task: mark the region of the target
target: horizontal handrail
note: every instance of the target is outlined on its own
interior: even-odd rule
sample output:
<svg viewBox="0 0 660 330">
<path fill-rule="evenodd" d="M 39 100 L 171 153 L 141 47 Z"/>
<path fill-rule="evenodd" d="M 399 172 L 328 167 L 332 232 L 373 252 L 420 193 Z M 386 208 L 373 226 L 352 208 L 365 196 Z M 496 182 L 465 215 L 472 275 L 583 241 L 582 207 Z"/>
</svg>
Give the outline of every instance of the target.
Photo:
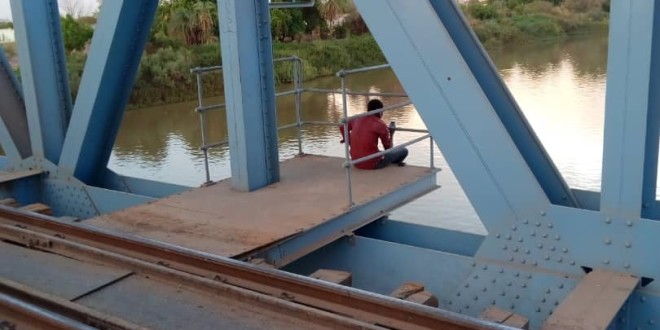
<svg viewBox="0 0 660 330">
<path fill-rule="evenodd" d="M 353 92 L 347 91 L 346 94 L 349 95 L 358 96 L 389 97 L 396 97 L 407 98 L 409 95 L 402 93 L 396 93 L 374 92 Z M 313 88 L 305 88 L 303 92 L 319 93 L 330 94 L 343 94 L 340 90 L 331 89 Z"/>
<path fill-rule="evenodd" d="M 292 8 L 313 7 L 315 4 L 315 0 L 309 0 L 304 2 L 300 1 L 284 2 L 270 2 L 269 4 L 269 8 L 274 9 L 287 9 Z"/>
<path fill-rule="evenodd" d="M 413 144 L 415 144 L 430 138 L 431 137 L 430 133 L 425 135 L 417 138 L 383 151 L 376 153 L 354 160 L 345 163 L 344 166 L 347 167 L 365 162 L 385 155 L 394 151 L 399 150 Z"/>
<path fill-rule="evenodd" d="M 197 74 L 201 74 L 209 72 L 218 71 L 220 71 L 224 68 L 221 66 L 212 66 L 208 67 L 196 67 L 191 69 L 190 72 L 190 73 Z"/>
<path fill-rule="evenodd" d="M 345 118 L 342 119 L 342 124 L 348 121 L 377 114 L 405 107 L 406 106 L 410 105 L 413 103 L 411 101 L 408 101 L 404 102 L 388 106 L 386 106 L 380 109 L 361 113 Z"/>
<path fill-rule="evenodd" d="M 388 64 L 381 64 L 383 65 L 378 65 L 367 67 L 354 69 L 346 70 L 341 70 L 335 74 L 338 77 L 347 77 L 347 76 L 356 74 L 361 73 L 386 69 L 389 69 L 391 66 Z"/>
<path fill-rule="evenodd" d="M 195 110 L 195 112 L 199 113 L 211 110 L 221 109 L 226 107 L 226 104 L 222 103 L 223 104 L 217 104 L 200 107 L 196 107 Z"/>
</svg>

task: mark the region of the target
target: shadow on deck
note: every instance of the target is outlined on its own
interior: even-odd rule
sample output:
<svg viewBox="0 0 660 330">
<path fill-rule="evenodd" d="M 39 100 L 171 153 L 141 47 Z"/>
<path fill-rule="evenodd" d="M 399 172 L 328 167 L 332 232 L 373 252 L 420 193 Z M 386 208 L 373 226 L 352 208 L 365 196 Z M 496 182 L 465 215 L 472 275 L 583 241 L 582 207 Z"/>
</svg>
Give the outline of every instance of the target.
<svg viewBox="0 0 660 330">
<path fill-rule="evenodd" d="M 228 179 L 211 186 L 198 188 L 152 202 L 88 220 L 85 224 L 116 230 L 213 254 L 241 259 L 261 258 L 279 268 L 385 215 L 394 209 L 437 188 L 435 170 L 415 166 L 391 167 L 376 171 L 354 170 L 352 179 L 355 204 L 353 208 L 348 208 L 346 175 L 342 164 L 345 159 L 312 155 L 307 155 L 284 161 L 281 165 L 281 182 L 250 193 L 233 190 Z"/>
</svg>

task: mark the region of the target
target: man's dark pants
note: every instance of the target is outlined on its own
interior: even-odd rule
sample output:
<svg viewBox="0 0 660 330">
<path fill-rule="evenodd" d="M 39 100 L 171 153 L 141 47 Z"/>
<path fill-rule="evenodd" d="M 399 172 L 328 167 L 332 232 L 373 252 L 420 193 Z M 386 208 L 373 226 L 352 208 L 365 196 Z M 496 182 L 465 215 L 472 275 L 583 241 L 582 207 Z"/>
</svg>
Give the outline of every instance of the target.
<svg viewBox="0 0 660 330">
<path fill-rule="evenodd" d="M 397 150 L 392 151 L 384 155 L 383 159 L 380 160 L 376 167 L 378 169 L 380 169 L 388 166 L 391 164 L 396 164 L 398 165 L 403 163 L 408 154 L 408 150 L 406 148 L 402 148 Z"/>
</svg>

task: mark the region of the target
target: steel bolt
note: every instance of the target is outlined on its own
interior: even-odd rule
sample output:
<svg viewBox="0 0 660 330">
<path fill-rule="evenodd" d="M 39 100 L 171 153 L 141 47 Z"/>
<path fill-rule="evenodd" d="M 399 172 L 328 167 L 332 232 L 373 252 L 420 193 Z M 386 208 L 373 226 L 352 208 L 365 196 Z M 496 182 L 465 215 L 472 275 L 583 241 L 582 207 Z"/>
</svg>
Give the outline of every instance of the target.
<svg viewBox="0 0 660 330">
<path fill-rule="evenodd" d="M 515 225 L 514 225 L 511 227 L 513 231 L 516 231 L 517 230 L 517 226 Z"/>
<path fill-rule="evenodd" d="M 487 264 L 486 266 L 485 264 L 482 268 L 483 270 L 487 270 L 488 268 Z"/>
<path fill-rule="evenodd" d="M 553 251 L 557 250 L 556 249 L 556 247 L 555 246 L 551 246 L 550 250 Z"/>
<path fill-rule="evenodd" d="M 546 302 L 546 298 L 542 298 L 541 302 L 544 303 Z"/>
<path fill-rule="evenodd" d="M 519 250 L 518 247 L 514 247 L 513 251 L 516 252 L 520 251 Z"/>
<path fill-rule="evenodd" d="M 631 227 L 633 226 L 633 222 L 629 220 L 627 221 L 626 222 L 626 226 Z"/>
<path fill-rule="evenodd" d="M 611 224 L 612 221 L 611 218 L 606 218 L 605 221 L 606 224 Z"/>
<path fill-rule="evenodd" d="M 474 279 L 478 279 L 478 275 L 476 273 L 473 277 Z"/>
<path fill-rule="evenodd" d="M 528 279 L 532 279 L 532 275 L 531 274 L 527 274 L 529 275 L 526 275 L 527 280 Z"/>
<path fill-rule="evenodd" d="M 508 281 L 506 285 L 510 287 L 511 285 L 512 287 L 512 283 L 510 280 L 509 283 Z"/>
<path fill-rule="evenodd" d="M 544 211 L 542 211 L 540 212 L 541 216 L 545 216 L 546 214 L 546 212 Z"/>
<path fill-rule="evenodd" d="M 510 308 L 511 310 L 515 310 L 515 305 L 513 304 L 511 304 Z"/>
<path fill-rule="evenodd" d="M 566 248 L 565 248 L 561 251 L 564 253 L 568 253 L 568 249 Z"/>
<path fill-rule="evenodd" d="M 549 255 L 545 255 L 544 258 L 545 260 L 549 260 L 550 258 L 550 256 Z"/>
<path fill-rule="evenodd" d="M 610 261 L 606 259 L 602 262 L 607 265 L 611 262 Z"/>
<path fill-rule="evenodd" d="M 550 294 L 551 292 L 550 288 L 549 290 L 548 288 L 546 291 L 546 294 Z"/>
<path fill-rule="evenodd" d="M 612 242 L 610 238 L 608 237 L 606 238 L 605 238 L 604 242 L 606 245 L 610 245 Z"/>
<path fill-rule="evenodd" d="M 525 252 L 525 254 L 529 255 L 531 252 L 529 249 L 526 249 Z"/>
<path fill-rule="evenodd" d="M 524 282 L 521 286 L 522 288 L 526 288 L 527 286 L 526 282 L 525 284 Z"/>
<path fill-rule="evenodd" d="M 496 300 L 492 300 L 491 303 L 492 305 L 496 305 Z"/>
<path fill-rule="evenodd" d="M 514 275 L 515 277 L 519 277 L 520 275 L 519 271 L 518 273 L 517 271 Z"/>
<path fill-rule="evenodd" d="M 537 236 L 536 235 L 536 232 L 535 231 L 531 231 L 530 235 L 533 237 Z"/>
<path fill-rule="evenodd" d="M 632 244 L 629 242 L 625 242 L 625 247 L 627 248 L 631 248 Z"/>
<path fill-rule="evenodd" d="M 540 227 L 541 225 L 541 223 L 539 222 L 537 222 L 535 223 L 536 227 Z"/>
<path fill-rule="evenodd" d="M 538 313 L 542 312 L 541 311 L 541 308 L 538 308 L 537 306 L 536 311 Z"/>
<path fill-rule="evenodd" d="M 487 292 L 487 288 L 485 286 L 482 290 L 482 292 Z"/>
<path fill-rule="evenodd" d="M 522 243 L 524 241 L 523 237 L 520 237 L 518 240 L 518 242 Z"/>
<path fill-rule="evenodd" d="M 570 265 L 574 265 L 577 263 L 574 261 L 570 261 Z"/>
<path fill-rule="evenodd" d="M 495 236 L 498 240 L 501 236 L 500 234 L 496 234 Z"/>
<path fill-rule="evenodd" d="M 478 296 L 475 295 L 473 298 L 474 301 L 478 301 Z"/>
<path fill-rule="evenodd" d="M 529 221 L 526 219 L 524 219 L 523 222 L 523 224 L 528 224 Z"/>
<path fill-rule="evenodd" d="M 503 245 L 502 249 L 505 250 L 509 249 L 508 248 L 508 246 L 507 245 Z"/>
<path fill-rule="evenodd" d="M 555 240 L 559 241 L 561 239 L 560 235 L 556 235 L 555 238 Z"/>
<path fill-rule="evenodd" d="M 512 238 L 513 237 L 509 234 L 507 234 L 506 237 L 507 240 L 511 240 Z"/>
<path fill-rule="evenodd" d="M 467 283 L 465 283 L 464 286 L 465 288 L 469 288 L 469 284 Z"/>
<path fill-rule="evenodd" d="M 517 299 L 521 298 L 520 297 L 517 293 L 514 298 Z"/>
<path fill-rule="evenodd" d="M 548 228 L 552 228 L 555 226 L 551 223 L 548 223 L 547 227 L 548 225 Z"/>
<path fill-rule="evenodd" d="M 505 296 L 506 295 L 505 291 L 502 291 L 500 294 L 500 296 Z"/>
<path fill-rule="evenodd" d="M 563 261 L 562 257 L 558 257 L 557 260 L 557 262 L 562 263 Z"/>
<path fill-rule="evenodd" d="M 526 260 L 524 259 L 522 259 L 521 262 L 522 264 L 526 264 Z"/>
<path fill-rule="evenodd" d="M 548 236 L 547 232 L 546 234 L 545 232 L 542 236 L 543 238 L 547 238 Z"/>
<path fill-rule="evenodd" d="M 559 289 L 563 289 L 564 287 L 563 283 L 562 285 L 561 283 L 559 286 Z"/>
<path fill-rule="evenodd" d="M 543 244 L 539 243 L 538 245 L 537 243 L 537 248 L 542 249 L 543 248 Z"/>
</svg>

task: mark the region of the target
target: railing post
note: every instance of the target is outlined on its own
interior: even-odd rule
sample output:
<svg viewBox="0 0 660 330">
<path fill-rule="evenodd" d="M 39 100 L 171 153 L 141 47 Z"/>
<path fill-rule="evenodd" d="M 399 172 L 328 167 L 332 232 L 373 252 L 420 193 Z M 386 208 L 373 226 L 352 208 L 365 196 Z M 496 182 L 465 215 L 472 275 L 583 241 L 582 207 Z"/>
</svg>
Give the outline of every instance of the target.
<svg viewBox="0 0 660 330">
<path fill-rule="evenodd" d="M 204 162 L 206 179 L 205 184 L 211 183 L 210 174 L 208 155 L 207 139 L 206 110 L 204 110 L 203 97 L 203 86 L 202 73 L 198 70 L 195 71 L 196 76 L 198 96 L 198 110 L 200 118 L 200 124 L 202 144 L 202 149 L 204 156 Z"/>
<path fill-rule="evenodd" d="M 434 141 L 432 136 L 429 137 L 430 145 L 430 168 L 433 169 L 435 168 L 434 159 Z"/>
<path fill-rule="evenodd" d="M 295 95 L 295 110 L 296 114 L 297 134 L 298 145 L 299 155 L 303 155 L 302 142 L 302 124 L 301 120 L 302 92 L 302 73 L 303 75 L 302 60 L 299 58 L 295 58 L 293 61 L 293 67 Z"/>
<path fill-rule="evenodd" d="M 342 70 L 339 73 L 341 80 L 342 99 L 343 107 L 343 112 L 344 142 L 346 163 L 347 187 L 349 207 L 353 207 L 352 177 L 351 166 L 352 168 L 349 146 L 349 133 L 348 108 L 346 80 L 346 76 Z"/>
</svg>

